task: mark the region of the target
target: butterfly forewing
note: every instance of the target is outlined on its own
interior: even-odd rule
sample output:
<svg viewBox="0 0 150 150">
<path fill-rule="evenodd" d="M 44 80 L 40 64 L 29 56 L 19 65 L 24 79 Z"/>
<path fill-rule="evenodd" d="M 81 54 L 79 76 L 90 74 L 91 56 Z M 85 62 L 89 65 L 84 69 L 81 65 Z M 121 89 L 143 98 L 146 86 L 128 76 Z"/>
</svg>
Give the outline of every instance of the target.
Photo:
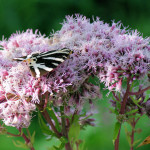
<svg viewBox="0 0 150 150">
<path fill-rule="evenodd" d="M 55 55 L 59 55 L 59 56 L 63 55 L 67 55 L 68 56 L 70 54 L 71 50 L 69 49 L 64 48 L 64 49 L 57 50 L 53 50 L 46 52 L 40 53 L 37 57 L 43 56 L 42 57 L 49 55 L 52 55 L 50 56 Z"/>
<path fill-rule="evenodd" d="M 37 56 L 37 60 L 36 63 L 39 64 L 43 65 L 43 64 L 47 67 L 51 68 L 55 68 L 60 64 L 67 58 L 71 51 L 68 49 L 63 49 L 61 50 L 55 50 L 44 53 L 42 53 Z"/>
<path fill-rule="evenodd" d="M 58 50 L 54 50 L 46 52 L 33 54 L 31 56 L 27 56 L 13 59 L 19 61 L 28 60 L 28 64 L 32 74 L 35 77 L 39 77 L 51 71 L 64 61 L 69 55 L 71 52 L 71 50 L 67 49 L 62 49 Z"/>
</svg>

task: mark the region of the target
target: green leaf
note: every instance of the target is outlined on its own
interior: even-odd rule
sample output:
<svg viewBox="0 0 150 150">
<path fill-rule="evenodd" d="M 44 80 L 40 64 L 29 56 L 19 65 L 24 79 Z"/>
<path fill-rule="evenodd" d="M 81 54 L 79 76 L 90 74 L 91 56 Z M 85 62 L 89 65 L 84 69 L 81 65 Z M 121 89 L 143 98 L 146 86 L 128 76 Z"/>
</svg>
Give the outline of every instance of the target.
<svg viewBox="0 0 150 150">
<path fill-rule="evenodd" d="M 130 110 L 132 111 L 125 113 L 128 115 L 136 113 L 138 110 L 139 109 L 133 109 L 135 110 Z"/>
<path fill-rule="evenodd" d="M 133 146 L 134 146 L 142 140 L 140 139 L 137 140 L 133 142 Z"/>
<path fill-rule="evenodd" d="M 49 147 L 48 150 L 57 150 L 53 147 Z"/>
<path fill-rule="evenodd" d="M 35 131 L 34 131 L 30 139 L 32 144 L 34 143 L 35 137 Z"/>
<path fill-rule="evenodd" d="M 54 112 L 51 108 L 47 109 L 50 110 L 48 112 L 51 118 L 55 121 L 55 126 L 56 128 L 60 133 L 61 129 L 62 128 L 60 128 L 58 120 Z"/>
<path fill-rule="evenodd" d="M 58 146 L 53 146 L 54 150 L 62 150 L 57 147 Z"/>
<path fill-rule="evenodd" d="M 130 97 L 134 103 L 135 104 L 139 107 L 142 108 L 138 103 L 139 103 L 139 100 L 135 100 L 132 95 L 131 97 L 130 95 Z"/>
<path fill-rule="evenodd" d="M 84 150 L 85 148 L 85 140 L 81 142 L 83 143 L 80 144 L 80 150 Z"/>
<path fill-rule="evenodd" d="M 95 85 L 99 85 L 99 78 L 96 76 L 92 77 L 94 76 L 90 76 L 88 80 L 88 83 L 91 83 Z"/>
<path fill-rule="evenodd" d="M 62 136 L 59 140 L 63 143 L 66 143 L 64 144 L 68 143 L 68 139 Z"/>
<path fill-rule="evenodd" d="M 18 141 L 14 142 L 16 141 L 12 140 L 14 145 L 17 147 L 24 148 L 24 149 L 28 149 L 29 148 L 25 143 Z"/>
<path fill-rule="evenodd" d="M 80 117 L 84 117 L 88 114 L 85 112 L 83 112 L 83 113 L 78 116 Z M 91 116 L 93 115 L 88 115 L 87 118 Z"/>
<path fill-rule="evenodd" d="M 80 121 L 78 119 L 80 118 L 76 115 L 75 114 L 74 119 L 69 129 L 68 137 L 70 142 L 70 144 L 71 142 L 73 146 L 74 144 L 78 139 L 80 131 L 80 126 L 78 121 Z"/>
<path fill-rule="evenodd" d="M 144 141 L 141 142 L 137 147 L 137 148 L 142 146 L 145 145 L 150 144 L 150 136 L 149 136 L 145 138 Z"/>
<path fill-rule="evenodd" d="M 64 148 L 65 144 L 63 143 L 61 143 L 59 147 L 54 146 L 55 150 L 62 150 Z"/>
<path fill-rule="evenodd" d="M 62 137 L 59 139 L 61 142 L 61 143 L 59 147 L 54 146 L 52 147 L 56 150 L 62 150 L 64 147 L 67 142 L 68 144 L 68 140 L 64 137 Z"/>
<path fill-rule="evenodd" d="M 116 101 L 116 109 L 120 110 L 121 107 L 121 103 L 118 101 Z M 119 114 L 119 113 L 118 112 L 118 114 Z"/>
<path fill-rule="evenodd" d="M 146 91 L 145 90 L 145 95 L 144 104 L 149 98 L 150 89 Z"/>
<path fill-rule="evenodd" d="M 115 114 L 115 109 L 113 108 L 109 108 L 110 112 Z"/>
<path fill-rule="evenodd" d="M 46 124 L 43 119 L 39 111 L 38 113 L 38 118 L 39 124 L 43 133 L 45 133 L 49 135 L 55 136 L 55 135 Z"/>
<path fill-rule="evenodd" d="M 129 144 L 131 147 L 131 140 L 130 133 L 127 128 L 128 127 L 124 126 L 126 137 Z"/>
<path fill-rule="evenodd" d="M 141 115 L 140 114 L 136 114 L 136 115 L 129 116 L 128 119 L 128 120 L 133 118 L 137 119 L 141 117 Z"/>
<path fill-rule="evenodd" d="M 113 144 L 117 138 L 121 125 L 121 123 L 117 122 L 116 122 L 113 136 Z"/>
</svg>

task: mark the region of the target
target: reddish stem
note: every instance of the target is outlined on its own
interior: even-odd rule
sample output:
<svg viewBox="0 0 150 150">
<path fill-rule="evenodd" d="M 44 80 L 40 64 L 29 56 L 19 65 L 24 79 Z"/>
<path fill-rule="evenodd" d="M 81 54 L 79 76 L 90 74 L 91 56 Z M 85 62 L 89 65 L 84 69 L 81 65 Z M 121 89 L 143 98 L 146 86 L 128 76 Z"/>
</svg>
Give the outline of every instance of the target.
<svg viewBox="0 0 150 150">
<path fill-rule="evenodd" d="M 41 112 L 43 116 L 47 122 L 51 127 L 52 129 L 55 133 L 58 138 L 60 138 L 62 136 L 61 133 L 59 133 L 55 127 L 55 126 L 52 121 L 46 109 L 47 104 L 48 100 L 48 94 L 50 93 L 46 92 L 44 96 L 45 96 L 45 100 L 43 101 L 41 100 L 40 104 L 36 104 L 38 108 Z"/>
<path fill-rule="evenodd" d="M 62 136 L 61 133 L 58 132 L 53 123 L 50 117 L 49 116 L 48 112 L 45 110 L 42 112 L 41 112 L 43 116 L 47 122 L 51 127 L 52 129 L 55 133 L 58 138 L 60 138 Z"/>
<path fill-rule="evenodd" d="M 9 132 L 7 132 L 7 134 L 15 137 L 20 137 L 21 135 L 22 134 L 17 135 Z"/>
<path fill-rule="evenodd" d="M 117 101 L 121 101 L 120 100 L 117 95 L 116 95 L 114 91 L 112 91 L 113 96 L 115 97 Z"/>
<path fill-rule="evenodd" d="M 29 138 L 27 138 L 27 136 L 23 133 L 21 132 L 21 128 L 18 129 L 21 135 L 24 139 L 27 145 L 31 143 Z M 30 147 L 30 150 L 35 150 L 33 146 L 31 145 L 33 147 Z"/>
<path fill-rule="evenodd" d="M 121 105 L 120 114 L 124 114 L 125 113 L 125 109 L 127 101 L 129 95 L 130 87 L 130 82 L 131 78 L 130 76 L 127 80 L 127 87 L 126 92 L 123 98 L 123 101 Z"/>
<path fill-rule="evenodd" d="M 43 109 L 44 108 L 45 110 L 48 102 L 48 94 L 50 93 L 46 92 L 45 95 L 45 101 Z"/>
<path fill-rule="evenodd" d="M 133 118 L 132 127 L 131 140 L 131 145 L 130 150 L 133 150 L 134 137 L 135 129 L 136 121 L 135 123 L 135 118 Z"/>
<path fill-rule="evenodd" d="M 65 149 L 68 150 L 73 150 L 70 144 L 71 143 L 67 143 L 66 145 L 65 143 Z"/>
<path fill-rule="evenodd" d="M 115 150 L 119 150 L 119 141 L 120 135 L 121 125 L 119 131 L 116 141 L 115 139 Z"/>
<path fill-rule="evenodd" d="M 129 92 L 129 95 L 139 95 L 150 89 L 150 86 L 148 86 L 148 87 L 144 89 L 137 92 Z"/>
<path fill-rule="evenodd" d="M 121 108 L 119 114 L 124 114 L 125 112 L 126 105 L 129 94 L 130 88 L 130 82 L 131 78 L 130 76 L 127 80 L 127 88 L 123 98 L 123 103 L 122 101 Z M 120 135 L 121 125 L 119 131 L 116 141 L 115 139 L 115 150 L 119 150 L 119 141 Z"/>
</svg>

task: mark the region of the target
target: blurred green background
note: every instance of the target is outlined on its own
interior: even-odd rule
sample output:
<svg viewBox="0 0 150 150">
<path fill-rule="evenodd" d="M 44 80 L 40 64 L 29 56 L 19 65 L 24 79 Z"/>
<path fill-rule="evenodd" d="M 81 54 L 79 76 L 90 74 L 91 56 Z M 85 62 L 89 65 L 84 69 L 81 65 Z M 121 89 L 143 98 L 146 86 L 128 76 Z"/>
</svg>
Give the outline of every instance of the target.
<svg viewBox="0 0 150 150">
<path fill-rule="evenodd" d="M 0 37 L 4 36 L 6 38 L 10 36 L 13 33 L 19 30 L 22 31 L 32 27 L 33 30 L 37 29 L 43 34 L 49 35 L 50 32 L 59 30 L 61 28 L 61 24 L 65 18 L 66 15 L 71 15 L 77 13 L 82 14 L 89 18 L 99 16 L 104 22 L 111 23 L 112 19 L 116 22 L 121 21 L 123 25 L 132 29 L 136 29 L 143 34 L 144 38 L 150 36 L 150 0 L 86 0 L 0 0 Z M 94 116 L 96 119 L 96 127 L 88 127 L 87 130 L 83 131 L 80 136 L 81 139 L 85 140 L 85 150 L 113 150 L 113 145 L 112 140 L 113 136 L 113 132 L 115 121 L 115 116 L 109 113 L 109 109 L 110 105 L 106 98 L 104 97 L 96 103 L 98 104 L 99 113 Z M 35 144 L 35 150 L 45 150 L 52 145 L 59 144 L 59 141 L 55 139 L 52 141 L 45 141 L 45 137 L 42 133 L 38 125 L 37 119 L 38 118 L 34 117 L 30 129 L 32 132 L 36 129 Z M 142 133 L 135 135 L 135 139 L 143 140 L 150 135 L 150 119 L 144 115 L 136 126 L 142 128 Z M 22 148 L 16 148 L 13 144 L 12 140 L 20 139 L 18 138 L 7 137 L 3 135 L 0 135 L 0 150 L 19 150 Z M 129 146 L 125 135 L 124 128 L 122 128 L 121 136 L 120 141 L 120 150 L 128 150 Z M 138 150 L 150 150 L 150 144 L 142 147 L 138 148 Z M 17 133 L 13 128 L 9 128 L 10 132 Z"/>
</svg>

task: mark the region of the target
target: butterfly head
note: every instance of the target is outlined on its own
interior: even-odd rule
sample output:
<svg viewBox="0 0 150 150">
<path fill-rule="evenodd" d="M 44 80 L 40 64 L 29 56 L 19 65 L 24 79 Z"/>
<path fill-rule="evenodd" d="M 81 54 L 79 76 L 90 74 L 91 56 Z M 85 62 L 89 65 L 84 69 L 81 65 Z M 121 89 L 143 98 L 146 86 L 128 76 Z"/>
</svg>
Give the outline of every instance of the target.
<svg viewBox="0 0 150 150">
<path fill-rule="evenodd" d="M 23 62 L 27 62 L 29 65 L 32 61 L 33 60 L 29 58 L 24 60 L 23 61 Z"/>
<path fill-rule="evenodd" d="M 27 56 L 26 56 L 15 58 L 13 60 L 18 61 L 27 62 L 25 63 L 31 64 L 33 61 L 32 57 L 29 55 Z"/>
</svg>

